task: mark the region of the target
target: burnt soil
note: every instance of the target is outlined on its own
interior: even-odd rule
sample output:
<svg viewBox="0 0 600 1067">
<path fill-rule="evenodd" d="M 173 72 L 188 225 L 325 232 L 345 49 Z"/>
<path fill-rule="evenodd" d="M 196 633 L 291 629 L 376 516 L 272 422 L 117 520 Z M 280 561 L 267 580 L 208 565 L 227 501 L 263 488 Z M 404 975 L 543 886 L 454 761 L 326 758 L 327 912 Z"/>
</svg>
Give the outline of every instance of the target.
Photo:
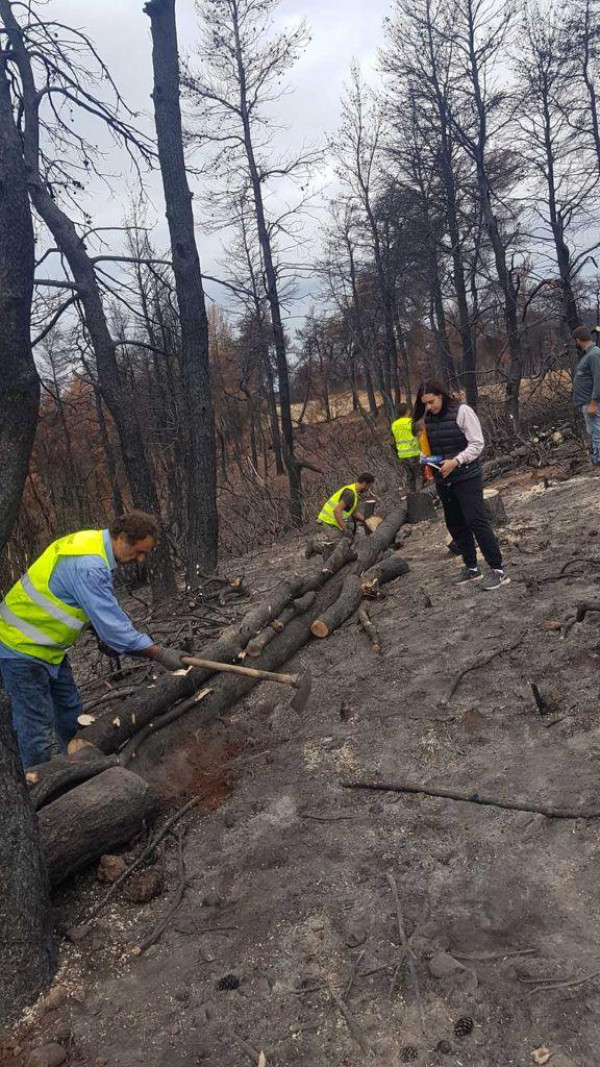
<svg viewBox="0 0 600 1067">
<path fill-rule="evenodd" d="M 45 1014 L 35 1008 L 16 1032 L 19 1048 L 3 1052 L 6 1066 L 25 1064 L 29 1048 L 59 1038 L 68 1050 L 67 1065 L 91 1067 L 243 1067 L 265 1054 L 267 1067 L 392 1067 L 410 1061 L 425 1067 L 525 1067 L 542 1045 L 550 1051 L 549 1067 L 593 1067 L 600 1063 L 600 819 L 561 819 L 427 796 L 342 788 L 343 781 L 410 783 L 544 806 L 598 812 L 600 615 L 564 631 L 578 599 L 600 596 L 599 480 L 585 474 L 545 486 L 528 475 L 513 475 L 500 482 L 511 524 L 501 531 L 512 583 L 494 593 L 451 585 L 459 566 L 446 550 L 446 532 L 440 521 L 412 528 L 403 550 L 412 570 L 370 606 L 384 646 L 377 655 L 353 619 L 326 641 L 313 641 L 288 666 L 313 673 L 313 695 L 300 718 L 290 710 L 287 690 L 262 683 L 227 716 L 166 749 L 159 765 L 131 764 L 155 782 L 169 811 L 200 790 L 205 802 L 181 824 L 187 886 L 183 902 L 157 944 L 139 957 L 131 949 L 158 922 L 177 890 L 177 841 L 168 837 L 163 856 L 164 894 L 144 906 L 117 897 L 98 917 L 88 938 L 77 944 L 62 940 L 59 982 L 68 994 L 62 1006 Z M 297 539 L 255 553 L 244 565 L 250 584 L 266 589 L 290 570 L 307 568 Z M 54 896 L 59 928 L 79 923 L 104 890 L 91 871 Z M 466 675 L 449 701 L 450 686 L 460 671 L 495 650 L 507 650 Z M 433 977 L 439 952 L 451 954 L 450 975 Z M 535 682 L 552 707 L 540 716 L 529 683 Z M 474 1023 L 470 1033 L 457 1037 L 454 1025 L 465 1016 Z"/>
</svg>

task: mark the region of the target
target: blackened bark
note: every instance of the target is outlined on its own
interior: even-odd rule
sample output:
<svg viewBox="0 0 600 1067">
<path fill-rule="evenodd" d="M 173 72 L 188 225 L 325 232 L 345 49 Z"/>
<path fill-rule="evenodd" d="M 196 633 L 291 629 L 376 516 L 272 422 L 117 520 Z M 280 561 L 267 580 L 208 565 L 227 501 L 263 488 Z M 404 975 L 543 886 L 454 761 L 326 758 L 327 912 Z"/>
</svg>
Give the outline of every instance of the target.
<svg viewBox="0 0 600 1067">
<path fill-rule="evenodd" d="M 34 271 L 34 236 L 20 141 L 14 120 L 5 60 L 0 49 L 0 560 L 18 513 L 37 424 L 39 404 L 39 383 L 33 359 L 30 338 L 30 326 Z"/>
<path fill-rule="evenodd" d="M 192 196 L 188 185 L 184 153 L 180 101 L 180 78 L 175 10 L 175 0 L 150 0 L 144 8 L 151 20 L 154 82 L 153 98 L 159 157 L 171 244 L 173 266 L 181 326 L 181 369 L 186 420 L 185 433 L 188 446 L 186 455 L 187 479 L 186 570 L 188 584 L 196 584 L 199 572 L 211 572 L 217 564 L 218 524 L 216 493 L 216 455 L 214 419 L 210 380 L 208 327 L 201 269 L 195 238 Z"/>
<path fill-rule="evenodd" d="M 27 1004 L 32 1002 L 52 979 L 57 963 L 52 931 L 48 881 L 39 841 L 37 821 L 29 799 L 10 716 L 10 703 L 5 693 L 0 690 L 0 1020 L 5 1023 Z"/>
</svg>

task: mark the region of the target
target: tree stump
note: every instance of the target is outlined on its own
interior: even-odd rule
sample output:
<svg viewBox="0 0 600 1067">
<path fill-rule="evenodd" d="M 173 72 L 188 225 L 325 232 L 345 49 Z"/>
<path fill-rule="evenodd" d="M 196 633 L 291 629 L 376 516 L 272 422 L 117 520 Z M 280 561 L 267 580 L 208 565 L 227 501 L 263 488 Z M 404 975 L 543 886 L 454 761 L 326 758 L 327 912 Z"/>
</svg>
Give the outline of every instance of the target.
<svg viewBox="0 0 600 1067">
<path fill-rule="evenodd" d="M 102 854 L 109 853 L 126 844 L 143 829 L 146 822 L 155 814 L 158 804 L 157 797 L 149 785 L 139 776 L 123 768 L 113 767 L 80 785 L 43 808 L 38 815 L 41 842 L 51 886 L 55 886 L 73 874 L 99 859 Z"/>
<path fill-rule="evenodd" d="M 431 494 L 427 492 L 418 492 L 407 494 L 408 523 L 412 525 L 425 521 L 428 521 L 436 517 L 436 512 Z"/>
<path fill-rule="evenodd" d="M 48 884 L 36 818 L 31 805 L 11 722 L 10 701 L 4 692 L 0 691 L 0 981 L 0 1019 L 5 1023 L 27 1004 L 33 1001 L 50 981 L 55 971 L 56 957 L 53 939 Z"/>
<path fill-rule="evenodd" d="M 484 489 L 484 501 L 485 511 L 490 523 L 494 526 L 504 525 L 509 522 L 502 497 L 499 491 L 494 489 Z"/>
</svg>

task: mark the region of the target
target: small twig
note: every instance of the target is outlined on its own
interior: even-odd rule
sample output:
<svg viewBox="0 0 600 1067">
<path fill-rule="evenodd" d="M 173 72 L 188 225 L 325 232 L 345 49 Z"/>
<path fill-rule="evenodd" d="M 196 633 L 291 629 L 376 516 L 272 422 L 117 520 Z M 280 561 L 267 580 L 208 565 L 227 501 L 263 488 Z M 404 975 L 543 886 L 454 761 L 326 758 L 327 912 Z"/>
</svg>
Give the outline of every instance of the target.
<svg viewBox="0 0 600 1067">
<path fill-rule="evenodd" d="M 476 660 L 470 665 L 463 669 L 455 678 L 452 683 L 448 695 L 447 700 L 448 704 L 452 699 L 456 691 L 466 675 L 473 671 L 486 666 L 496 658 L 504 654 L 510 653 L 520 646 L 524 635 L 522 633 L 518 638 L 509 645 L 501 647 L 486 655 Z"/>
<path fill-rule="evenodd" d="M 367 950 L 363 949 L 359 954 L 354 963 L 348 984 L 344 993 L 344 1001 L 348 998 L 351 992 L 357 972 L 359 966 Z"/>
<path fill-rule="evenodd" d="M 484 953 L 464 954 L 450 949 L 450 953 L 455 959 L 476 962 L 493 961 L 499 959 L 505 959 L 537 954 L 538 949 L 532 948 L 526 948 L 521 950 L 513 950 L 505 952 L 490 953 L 482 952 Z"/>
<path fill-rule="evenodd" d="M 201 802 L 202 797 L 196 796 L 175 813 L 153 837 L 149 843 L 120 877 L 115 881 L 107 892 L 90 912 L 85 922 L 90 923 L 116 894 L 121 886 L 148 856 L 152 854 L 158 845 L 181 818 Z"/>
<path fill-rule="evenodd" d="M 359 624 L 371 641 L 371 648 L 373 652 L 380 653 L 382 647 L 380 637 L 376 627 L 370 617 L 367 605 L 364 602 L 359 606 L 357 615 Z"/>
<path fill-rule="evenodd" d="M 412 937 L 416 931 L 408 938 L 405 929 L 397 884 L 394 877 L 388 872 L 387 879 L 393 893 L 396 907 L 396 916 L 399 936 L 402 947 L 402 952 L 392 979 L 390 990 L 390 995 L 393 993 L 402 964 L 406 957 L 411 975 L 419 1008 L 422 1031 L 425 1034 L 425 1023 L 419 982 L 415 964 L 416 957 L 411 945 Z"/>
<path fill-rule="evenodd" d="M 566 562 L 560 570 L 558 574 L 562 576 L 570 566 L 576 563 L 590 564 L 600 566 L 600 560 L 596 559 L 581 558 L 577 557 L 570 560 Z"/>
<path fill-rule="evenodd" d="M 344 814 L 336 815 L 318 815 L 306 812 L 301 815 L 300 817 L 321 822 L 330 822 L 348 820 L 354 820 L 362 817 L 359 815 L 342 815 Z"/>
<path fill-rule="evenodd" d="M 137 956 L 142 954 L 158 941 L 181 905 L 188 885 L 186 877 L 183 847 L 186 828 L 178 827 L 177 832 L 177 848 L 178 882 L 174 898 L 153 930 L 133 948 L 133 954 Z"/>
<path fill-rule="evenodd" d="M 331 997 L 335 1003 L 345 1020 L 351 1035 L 358 1044 L 365 1055 L 372 1056 L 372 1048 L 350 1011 L 343 999 L 337 994 L 330 984 L 327 988 Z"/>
<path fill-rule="evenodd" d="M 528 991 L 528 996 L 534 995 L 537 992 L 579 987 L 587 982 L 600 977 L 600 971 L 594 971 L 578 979 L 573 979 L 555 980 L 551 979 L 520 977 L 519 980 L 524 983 L 530 984 L 534 984 L 534 988 Z"/>
<path fill-rule="evenodd" d="M 483 797 L 476 793 L 471 794 L 448 790 L 428 788 L 405 783 L 391 784 L 376 782 L 341 782 L 343 788 L 385 791 L 423 795 L 438 798 L 450 799 L 455 801 L 495 807 L 503 810 L 522 811 L 543 815 L 548 818 L 567 819 L 591 819 L 600 818 L 600 810 L 591 812 L 549 808 L 544 806 L 536 806 L 532 804 L 504 801 L 488 797 Z"/>
<path fill-rule="evenodd" d="M 121 688 L 114 689 L 95 700 L 88 703 L 83 706 L 83 713 L 87 714 L 93 709 L 101 705 L 104 705 L 114 700 L 127 697 L 139 692 L 139 687 L 130 686 Z"/>
</svg>

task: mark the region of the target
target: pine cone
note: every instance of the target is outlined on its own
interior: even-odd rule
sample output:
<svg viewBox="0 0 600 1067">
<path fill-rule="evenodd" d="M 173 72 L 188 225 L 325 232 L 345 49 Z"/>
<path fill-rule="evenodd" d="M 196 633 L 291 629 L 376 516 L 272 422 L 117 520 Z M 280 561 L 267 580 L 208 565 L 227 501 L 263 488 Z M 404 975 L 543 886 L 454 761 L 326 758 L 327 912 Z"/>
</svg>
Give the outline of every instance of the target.
<svg viewBox="0 0 600 1067">
<path fill-rule="evenodd" d="M 456 1021 L 454 1028 L 454 1032 L 457 1037 L 464 1037 L 469 1035 L 474 1030 L 474 1021 L 469 1017 L 461 1017 Z"/>
<path fill-rule="evenodd" d="M 440 1040 L 437 1045 L 435 1051 L 440 1054 L 448 1054 L 452 1052 L 452 1047 L 449 1041 L 445 1040 Z"/>
<path fill-rule="evenodd" d="M 413 1062 L 419 1058 L 419 1049 L 415 1046 L 409 1045 L 402 1048 L 400 1055 L 401 1062 L 406 1063 Z"/>
<path fill-rule="evenodd" d="M 232 974 L 228 974 L 217 982 L 217 990 L 222 991 L 231 991 L 237 989 L 240 984 L 240 979 L 236 976 Z"/>
</svg>

